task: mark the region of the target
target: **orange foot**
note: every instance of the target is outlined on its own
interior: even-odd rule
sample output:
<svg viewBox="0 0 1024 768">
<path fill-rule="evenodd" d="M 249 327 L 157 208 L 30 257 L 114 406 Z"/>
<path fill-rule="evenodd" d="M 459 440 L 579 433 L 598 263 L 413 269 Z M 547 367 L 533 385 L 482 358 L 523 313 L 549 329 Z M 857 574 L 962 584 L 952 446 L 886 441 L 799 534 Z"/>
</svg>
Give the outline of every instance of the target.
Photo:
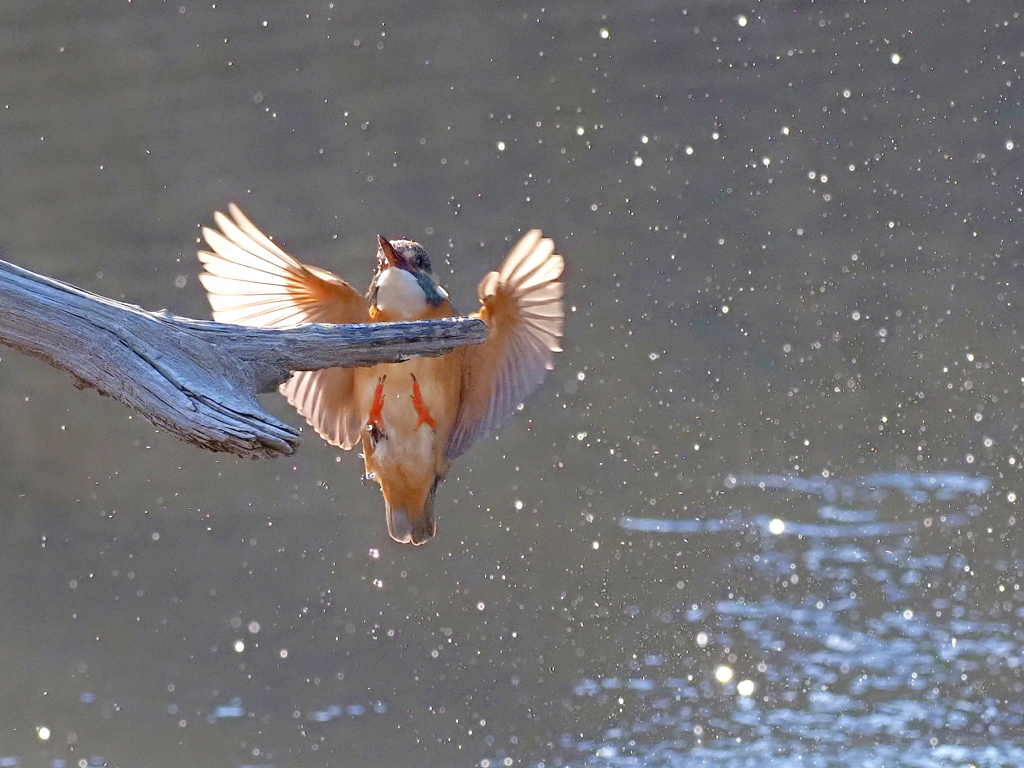
<svg viewBox="0 0 1024 768">
<path fill-rule="evenodd" d="M 385 398 L 384 387 L 386 376 L 382 376 L 376 388 L 373 403 L 370 410 L 366 429 L 370 432 L 375 443 L 384 435 L 383 422 L 383 416 L 382 412 Z"/>
<path fill-rule="evenodd" d="M 425 423 L 436 430 L 437 426 L 435 421 L 431 415 L 422 395 L 421 391 L 416 378 L 414 374 L 411 374 L 413 383 L 413 404 L 419 416 L 417 428 Z"/>
</svg>

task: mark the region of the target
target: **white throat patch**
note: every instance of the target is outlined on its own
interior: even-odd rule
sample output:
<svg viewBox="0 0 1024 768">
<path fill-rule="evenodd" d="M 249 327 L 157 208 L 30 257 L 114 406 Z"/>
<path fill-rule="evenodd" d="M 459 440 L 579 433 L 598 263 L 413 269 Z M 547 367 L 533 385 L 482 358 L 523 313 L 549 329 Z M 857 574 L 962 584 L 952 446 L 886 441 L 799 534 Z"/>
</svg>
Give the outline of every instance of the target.
<svg viewBox="0 0 1024 768">
<path fill-rule="evenodd" d="M 416 319 L 425 312 L 427 305 L 425 293 L 418 283 L 414 275 L 406 270 L 396 267 L 389 267 L 378 277 L 377 286 L 376 304 L 380 310 L 406 320 Z"/>
</svg>

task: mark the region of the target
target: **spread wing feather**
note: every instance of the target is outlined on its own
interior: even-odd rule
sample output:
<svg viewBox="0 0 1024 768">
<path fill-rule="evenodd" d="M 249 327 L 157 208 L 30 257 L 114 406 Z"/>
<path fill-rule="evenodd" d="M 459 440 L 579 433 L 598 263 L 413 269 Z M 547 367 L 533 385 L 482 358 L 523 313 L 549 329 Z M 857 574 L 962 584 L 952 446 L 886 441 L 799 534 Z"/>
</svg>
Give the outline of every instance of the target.
<svg viewBox="0 0 1024 768">
<path fill-rule="evenodd" d="M 206 270 L 199 277 L 208 295 L 216 321 L 252 326 L 285 326 L 306 323 L 361 323 L 369 320 L 366 301 L 352 286 L 329 271 L 303 264 L 288 254 L 262 232 L 232 202 L 229 206 L 230 217 L 218 211 L 214 217 L 218 229 L 203 228 L 204 237 L 211 250 L 197 253 Z M 334 368 L 315 372 L 298 371 L 281 388 L 284 395 L 326 441 L 348 450 L 360 440 L 361 420 L 355 410 L 353 369 Z"/>
<path fill-rule="evenodd" d="M 564 259 L 555 253 L 553 240 L 543 237 L 540 229 L 527 232 L 509 254 L 498 271 L 488 274 L 480 283 L 478 291 L 482 306 L 479 316 L 489 325 L 489 338 L 484 344 L 467 348 L 460 409 L 446 452 L 449 460 L 463 454 L 475 440 L 506 422 L 519 406 L 540 384 L 554 365 L 554 354 L 560 351 L 559 342 L 562 336 L 564 312 L 562 299 L 564 288 L 561 278 L 564 268 Z"/>
</svg>

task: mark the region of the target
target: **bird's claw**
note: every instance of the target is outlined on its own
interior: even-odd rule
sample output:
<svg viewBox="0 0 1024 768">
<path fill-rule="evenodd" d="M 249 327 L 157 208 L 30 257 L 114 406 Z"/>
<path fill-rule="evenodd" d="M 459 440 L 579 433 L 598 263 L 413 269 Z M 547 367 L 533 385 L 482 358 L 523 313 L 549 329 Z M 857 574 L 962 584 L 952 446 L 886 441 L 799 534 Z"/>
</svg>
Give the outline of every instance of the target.
<svg viewBox="0 0 1024 768">
<path fill-rule="evenodd" d="M 366 428 L 369 432 L 374 443 L 378 442 L 385 434 L 383 427 L 383 410 L 385 394 L 384 387 L 386 376 L 382 376 L 379 381 L 375 391 L 374 399 L 370 411 Z"/>
<path fill-rule="evenodd" d="M 436 430 L 437 426 L 435 421 L 431 415 L 425 402 L 417 380 L 414 374 L 411 374 L 413 383 L 413 403 L 419 417 L 417 428 L 425 423 Z"/>
</svg>

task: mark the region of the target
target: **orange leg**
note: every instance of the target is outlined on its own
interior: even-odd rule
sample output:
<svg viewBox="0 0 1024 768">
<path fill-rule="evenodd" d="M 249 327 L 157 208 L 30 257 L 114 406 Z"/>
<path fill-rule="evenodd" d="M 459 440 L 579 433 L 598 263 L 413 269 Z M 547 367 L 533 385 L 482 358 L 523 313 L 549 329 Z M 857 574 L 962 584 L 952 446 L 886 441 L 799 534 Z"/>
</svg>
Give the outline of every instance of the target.
<svg viewBox="0 0 1024 768">
<path fill-rule="evenodd" d="M 376 388 L 373 403 L 371 407 L 366 428 L 372 430 L 376 429 L 378 433 L 383 433 L 383 416 L 382 412 L 385 398 L 384 387 L 386 376 L 382 376 Z"/>
<path fill-rule="evenodd" d="M 431 415 L 424 400 L 416 378 L 414 374 L 411 374 L 413 383 L 413 404 L 419 416 L 417 428 L 425 423 L 436 430 L 437 426 L 435 421 Z"/>
</svg>

